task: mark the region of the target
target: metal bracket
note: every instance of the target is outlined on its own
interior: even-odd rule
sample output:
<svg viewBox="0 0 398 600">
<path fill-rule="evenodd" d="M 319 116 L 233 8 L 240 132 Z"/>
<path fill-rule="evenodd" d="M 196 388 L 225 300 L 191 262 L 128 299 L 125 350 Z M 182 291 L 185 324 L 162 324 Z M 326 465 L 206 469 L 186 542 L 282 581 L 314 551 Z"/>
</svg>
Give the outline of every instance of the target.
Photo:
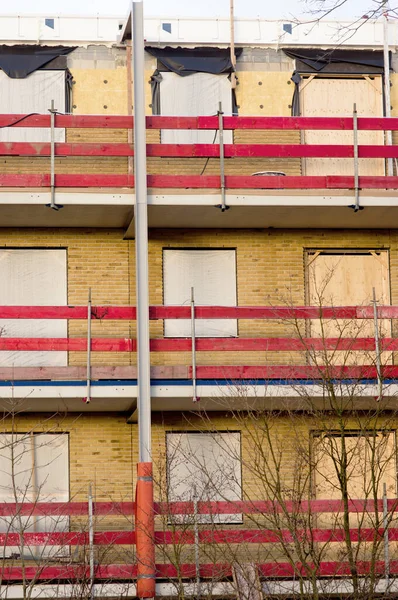
<svg viewBox="0 0 398 600">
<path fill-rule="evenodd" d="M 225 165 L 224 142 L 224 134 L 223 117 L 222 104 L 223 103 L 219 102 L 219 108 L 217 113 L 218 117 L 219 131 L 219 142 L 220 164 L 220 177 L 221 199 L 221 204 L 216 206 L 216 207 L 221 209 L 221 212 L 224 212 L 230 208 L 230 207 L 226 205 L 226 199 L 225 176 Z"/>
<path fill-rule="evenodd" d="M 50 176 L 51 200 L 46 206 L 51 208 L 56 211 L 57 211 L 64 207 L 61 205 L 57 205 L 55 201 L 55 116 L 58 111 L 54 107 L 54 100 L 51 100 L 51 108 L 49 109 L 50 115 Z"/>
<path fill-rule="evenodd" d="M 200 400 L 197 396 L 196 373 L 196 339 L 195 316 L 194 288 L 191 286 L 191 326 L 192 360 L 192 398 L 193 402 L 197 402 Z"/>
<path fill-rule="evenodd" d="M 199 525 L 198 514 L 198 502 L 196 490 L 196 485 L 194 488 L 194 498 L 193 502 L 194 508 L 194 532 L 195 554 L 195 560 L 196 582 L 196 586 L 195 595 L 198 600 L 200 600 L 201 596 L 201 591 L 200 568 L 200 559 L 199 536 L 199 530 L 198 523 Z"/>
<path fill-rule="evenodd" d="M 375 288 L 373 288 L 373 298 L 374 320 L 374 334 L 375 340 L 376 362 L 376 368 L 378 384 L 378 395 L 376 401 L 380 402 L 383 398 L 383 391 L 382 380 L 381 365 L 380 346 L 379 333 L 378 322 L 377 305 Z"/>
<path fill-rule="evenodd" d="M 385 572 L 386 588 L 386 592 L 388 591 L 390 572 L 390 567 L 389 544 L 388 519 L 388 511 L 387 488 L 386 483 L 383 483 L 383 517 L 384 539 L 384 552 Z"/>
<path fill-rule="evenodd" d="M 349 208 L 353 208 L 354 212 L 357 212 L 364 209 L 359 204 L 359 165 L 358 142 L 358 117 L 357 112 L 356 103 L 354 103 L 353 108 L 353 139 L 354 161 L 354 180 L 355 200 L 355 204 Z"/>
<path fill-rule="evenodd" d="M 89 404 L 91 400 L 91 310 L 92 306 L 91 293 L 91 288 L 89 288 L 88 296 L 87 315 L 87 371 L 86 378 L 87 382 L 85 403 Z"/>
<path fill-rule="evenodd" d="M 88 489 L 88 512 L 89 546 L 89 559 L 90 581 L 91 592 L 90 596 L 93 597 L 94 575 L 95 575 L 94 566 L 94 517 L 93 504 L 92 487 L 90 482 Z"/>
</svg>

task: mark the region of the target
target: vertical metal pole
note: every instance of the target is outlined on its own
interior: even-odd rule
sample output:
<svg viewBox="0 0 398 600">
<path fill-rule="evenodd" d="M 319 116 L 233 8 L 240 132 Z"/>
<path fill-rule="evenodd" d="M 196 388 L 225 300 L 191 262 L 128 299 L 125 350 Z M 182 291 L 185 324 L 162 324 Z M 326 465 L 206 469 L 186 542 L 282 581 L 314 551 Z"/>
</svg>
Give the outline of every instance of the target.
<svg viewBox="0 0 398 600">
<path fill-rule="evenodd" d="M 134 134 L 135 198 L 135 230 L 136 264 L 137 316 L 138 391 L 139 437 L 139 462 L 151 462 L 151 432 L 150 375 L 149 326 L 148 258 L 147 185 L 146 141 L 144 56 L 143 7 L 143 1 L 133 1 L 133 62 L 134 84 Z"/>
<path fill-rule="evenodd" d="M 126 43 L 126 50 L 127 72 L 127 115 L 132 116 L 133 112 L 132 107 L 133 102 L 132 89 L 132 46 L 131 41 L 127 40 Z M 128 156 L 128 174 L 133 175 L 134 160 L 132 156 Z M 127 131 L 127 138 L 128 144 L 133 145 L 133 129 L 129 128 Z"/>
<path fill-rule="evenodd" d="M 155 551 L 152 460 L 151 451 L 151 409 L 150 376 L 148 260 L 147 172 L 146 143 L 144 44 L 143 0 L 132 0 L 133 62 L 134 94 L 134 162 L 135 190 L 135 226 L 137 333 L 138 401 L 139 463 L 137 467 L 136 507 L 136 520 L 137 594 L 138 598 L 155 598 Z"/>
<path fill-rule="evenodd" d="M 357 112 L 356 103 L 354 103 L 353 108 L 353 134 L 354 156 L 354 179 L 355 199 L 354 212 L 360 211 L 359 200 L 359 169 L 358 146 L 358 131 Z"/>
<path fill-rule="evenodd" d="M 219 102 L 218 116 L 219 130 L 219 141 L 220 163 L 220 176 L 221 198 L 221 211 L 223 212 L 229 208 L 226 206 L 225 187 L 225 167 L 224 144 L 224 138 L 223 117 L 222 104 L 223 103 Z"/>
<path fill-rule="evenodd" d="M 383 517 L 384 539 L 384 548 L 385 570 L 386 587 L 385 592 L 388 592 L 390 569 L 389 546 L 388 520 L 388 511 L 387 492 L 387 488 L 386 483 L 383 483 Z"/>
<path fill-rule="evenodd" d="M 201 585 L 200 580 L 200 566 L 199 543 L 198 516 L 198 504 L 196 488 L 194 488 L 194 533 L 195 555 L 195 560 L 196 582 L 196 596 L 198 600 L 200 599 L 200 589 Z"/>
<path fill-rule="evenodd" d="M 87 359 L 86 382 L 87 382 L 86 389 L 86 404 L 90 403 L 91 399 L 91 332 L 91 313 L 92 305 L 91 292 L 91 288 L 89 288 L 88 295 L 87 318 Z"/>
<path fill-rule="evenodd" d="M 88 489 L 88 512 L 89 546 L 89 564 L 91 596 L 93 596 L 94 574 L 94 525 L 93 508 L 93 504 L 92 487 L 90 482 Z"/>
<path fill-rule="evenodd" d="M 382 400 L 383 391 L 382 386 L 381 367 L 380 345 L 378 324 L 377 305 L 375 289 L 373 287 L 373 297 L 374 319 L 374 334 L 375 340 L 376 362 L 376 367 L 378 383 L 378 394 L 377 401 Z"/>
<path fill-rule="evenodd" d="M 54 100 L 51 100 L 51 108 L 49 109 L 50 115 L 50 179 L 50 188 L 51 194 L 50 207 L 55 210 L 59 210 L 59 208 L 55 202 L 55 117 L 57 110 L 54 106 Z"/>
<path fill-rule="evenodd" d="M 197 393 L 196 380 L 196 338 L 195 315 L 194 287 L 191 287 L 191 332 L 192 354 L 192 384 L 193 390 L 192 395 L 193 403 L 198 401 Z"/>
<path fill-rule="evenodd" d="M 390 78 L 389 49 L 388 13 L 389 7 L 389 3 L 388 0 L 384 3 L 385 12 L 383 14 L 383 45 L 384 67 L 384 87 L 385 109 L 385 115 L 387 118 L 391 118 L 391 101 Z M 393 158 L 387 158 L 387 176 L 393 176 Z M 392 145 L 392 131 L 385 131 L 385 136 L 386 144 L 390 146 Z"/>
<path fill-rule="evenodd" d="M 234 0 L 230 0 L 230 58 L 233 69 L 230 76 L 231 78 L 231 88 L 234 89 L 236 88 L 236 79 L 235 68 L 236 64 L 235 45 L 235 39 L 234 16 Z"/>
</svg>

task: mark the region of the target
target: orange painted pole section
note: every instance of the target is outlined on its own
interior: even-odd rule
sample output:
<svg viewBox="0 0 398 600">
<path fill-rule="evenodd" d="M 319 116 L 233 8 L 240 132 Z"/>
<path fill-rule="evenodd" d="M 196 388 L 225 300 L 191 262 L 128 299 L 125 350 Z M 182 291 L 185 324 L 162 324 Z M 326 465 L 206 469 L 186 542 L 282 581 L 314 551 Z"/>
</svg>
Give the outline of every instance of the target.
<svg viewBox="0 0 398 600">
<path fill-rule="evenodd" d="M 152 463 L 148 462 L 139 462 L 137 467 L 136 505 L 135 514 L 136 546 L 137 572 L 137 594 L 138 598 L 155 598 L 155 552 L 154 519 L 153 484 L 152 467 Z"/>
</svg>

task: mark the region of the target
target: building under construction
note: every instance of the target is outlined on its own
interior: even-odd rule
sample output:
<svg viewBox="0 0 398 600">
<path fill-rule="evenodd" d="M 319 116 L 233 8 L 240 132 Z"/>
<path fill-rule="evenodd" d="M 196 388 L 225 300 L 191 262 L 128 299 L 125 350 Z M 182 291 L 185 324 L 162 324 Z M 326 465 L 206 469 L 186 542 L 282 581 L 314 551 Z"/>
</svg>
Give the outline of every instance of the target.
<svg viewBox="0 0 398 600">
<path fill-rule="evenodd" d="M 397 163 L 398 99 L 397 22 L 386 15 L 375 21 L 302 23 L 253 19 L 145 19 L 143 43 L 133 34 L 135 19 L 7 16 L 0 19 L 0 398 L 2 413 L 0 433 L 0 595 L 5 598 L 177 597 L 182 598 L 379 598 L 398 593 L 397 393 L 398 245 L 398 186 Z"/>
</svg>

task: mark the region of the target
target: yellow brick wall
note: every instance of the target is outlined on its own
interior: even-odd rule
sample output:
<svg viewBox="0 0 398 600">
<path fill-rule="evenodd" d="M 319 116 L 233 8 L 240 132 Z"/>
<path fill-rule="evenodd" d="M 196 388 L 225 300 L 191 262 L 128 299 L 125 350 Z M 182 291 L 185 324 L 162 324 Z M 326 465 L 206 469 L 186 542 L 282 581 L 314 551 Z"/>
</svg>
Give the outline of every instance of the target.
<svg viewBox="0 0 398 600">
<path fill-rule="evenodd" d="M 252 305 L 305 304 L 305 297 L 303 248 L 387 248 L 390 252 L 391 284 L 392 303 L 398 303 L 398 235 L 396 231 L 380 230 L 369 231 L 353 230 L 280 230 L 276 229 L 236 230 L 164 230 L 150 230 L 149 256 L 150 272 L 150 303 L 159 305 L 163 303 L 162 249 L 167 247 L 202 248 L 236 248 L 238 305 Z M 36 229 L 2 229 L 0 233 L 0 247 L 40 247 L 67 248 L 68 262 L 68 304 L 86 304 L 88 288 L 92 288 L 93 304 L 124 304 L 135 303 L 135 269 L 134 240 L 123 240 L 123 230 L 61 229 L 56 230 Z M 302 363 L 304 357 L 282 352 L 276 353 L 266 352 L 218 353 L 202 352 L 198 356 L 198 364 L 238 365 L 289 364 L 294 359 Z M 239 325 L 239 337 L 290 336 L 295 333 L 292 326 L 271 321 L 240 320 Z M 104 337 L 135 337 L 135 323 L 124 322 L 93 321 L 93 335 Z M 122 365 L 135 364 L 136 355 L 125 353 L 93 353 L 93 364 L 110 365 Z M 191 365 L 190 353 L 171 352 L 166 354 L 154 353 L 151 358 L 154 365 Z M 84 336 L 86 331 L 85 321 L 70 321 L 68 333 L 72 336 Z M 85 364 L 85 353 L 70 353 L 69 359 L 70 365 Z M 163 337 L 163 322 L 151 322 L 151 336 Z"/>
<path fill-rule="evenodd" d="M 71 499 L 75 501 L 87 501 L 88 483 L 92 483 L 98 501 L 114 500 L 119 501 L 131 501 L 133 487 L 132 458 L 132 433 L 135 426 L 127 425 L 125 416 L 112 413 L 102 414 L 73 414 L 69 415 L 57 414 L 19 414 L 16 409 L 13 419 L 3 416 L 0 425 L 0 432 L 29 433 L 69 433 L 70 495 Z"/>
<path fill-rule="evenodd" d="M 127 115 L 127 66 L 120 66 L 114 69 L 96 69 L 93 64 L 93 69 L 73 68 L 72 104 L 74 114 Z M 289 116 L 293 90 L 289 72 L 279 72 L 241 71 L 238 76 L 238 85 L 236 89 L 237 102 L 240 115 L 281 116 Z M 121 157 L 63 157 L 56 160 L 56 173 L 117 174 L 128 173 L 128 159 Z M 255 172 L 267 170 L 284 172 L 288 175 L 301 175 L 301 159 L 255 158 L 233 158 L 225 160 L 225 171 L 227 175 L 250 175 Z M 148 172 L 152 174 L 211 175 L 220 173 L 219 159 L 170 159 L 148 158 Z M 234 135 L 234 143 L 277 143 L 296 144 L 300 143 L 300 131 L 254 130 L 237 130 Z M 71 143 L 86 142 L 97 143 L 128 142 L 127 130 L 99 129 L 69 129 L 66 133 L 66 141 Z M 0 159 L 2 173 L 50 173 L 50 158 L 20 157 L 4 157 Z M 147 115 L 151 114 L 151 95 L 150 78 L 155 67 L 148 59 L 145 74 L 145 99 Z M 147 130 L 147 143 L 158 143 L 160 139 L 160 130 Z"/>
<path fill-rule="evenodd" d="M 72 305 L 87 304 L 88 291 L 91 287 L 93 304 L 108 304 L 127 305 L 131 302 L 129 273 L 130 265 L 130 247 L 133 242 L 123 240 L 123 230 L 61 229 L 0 229 L 0 247 L 14 247 L 67 248 L 68 303 Z M 119 321 L 111 322 L 103 322 L 93 321 L 92 326 L 93 336 L 110 337 L 129 337 L 131 329 L 128 322 Z M 132 357 L 127 353 L 97 353 L 93 352 L 93 364 L 104 364 L 129 365 Z M 86 336 L 86 321 L 69 321 L 69 335 L 75 337 Z M 85 364 L 85 353 L 71 353 L 69 355 L 69 364 Z"/>
</svg>

